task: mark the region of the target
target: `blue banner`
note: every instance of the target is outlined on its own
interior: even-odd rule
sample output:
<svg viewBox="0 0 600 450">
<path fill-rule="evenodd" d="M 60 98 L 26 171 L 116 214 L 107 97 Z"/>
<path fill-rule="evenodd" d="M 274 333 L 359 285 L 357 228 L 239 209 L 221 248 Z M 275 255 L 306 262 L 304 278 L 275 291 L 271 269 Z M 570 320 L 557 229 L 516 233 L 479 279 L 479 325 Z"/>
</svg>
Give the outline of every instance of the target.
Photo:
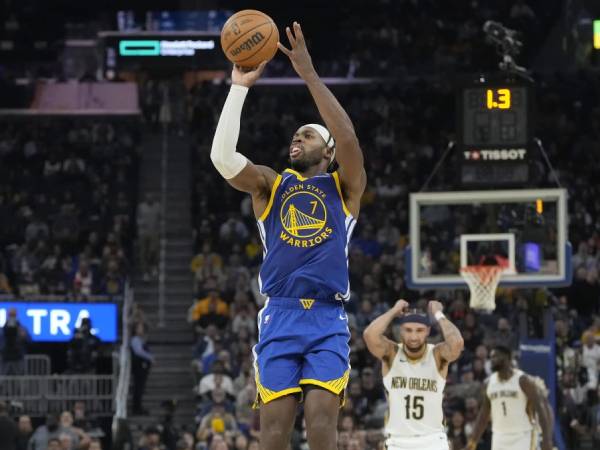
<svg viewBox="0 0 600 450">
<path fill-rule="evenodd" d="M 521 339 L 520 344 L 520 351 L 519 368 L 529 374 L 537 376 L 543 379 L 549 391 L 549 400 L 554 412 L 554 445 L 560 450 L 565 450 L 565 444 L 561 433 L 558 414 L 556 408 L 556 393 L 557 385 L 555 361 L 555 337 L 554 324 L 553 320 L 549 317 L 547 334 L 549 338 L 543 339 Z"/>
<path fill-rule="evenodd" d="M 9 309 L 14 308 L 17 312 L 17 320 L 28 330 L 33 342 L 65 342 L 71 340 L 75 329 L 80 326 L 82 318 L 90 317 L 92 324 L 92 333 L 104 342 L 115 342 L 117 338 L 117 329 L 118 317 L 116 304 L 104 303 L 100 304 L 80 303 L 41 303 L 19 302 L 0 302 L 0 327 L 4 326 L 7 318 Z"/>
</svg>

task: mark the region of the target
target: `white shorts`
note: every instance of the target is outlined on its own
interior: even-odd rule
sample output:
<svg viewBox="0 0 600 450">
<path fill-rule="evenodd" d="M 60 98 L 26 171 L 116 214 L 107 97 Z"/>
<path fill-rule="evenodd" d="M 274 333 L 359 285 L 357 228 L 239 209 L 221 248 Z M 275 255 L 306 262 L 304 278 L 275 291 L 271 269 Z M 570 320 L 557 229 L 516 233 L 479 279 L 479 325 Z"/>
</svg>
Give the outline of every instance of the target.
<svg viewBox="0 0 600 450">
<path fill-rule="evenodd" d="M 492 450 L 534 450 L 538 449 L 538 433 L 534 430 L 529 431 L 512 433 L 508 433 L 492 432 Z"/>
<path fill-rule="evenodd" d="M 402 437 L 389 437 L 386 441 L 386 450 L 449 450 L 449 446 L 446 434 L 444 432 L 420 436 Z"/>
</svg>

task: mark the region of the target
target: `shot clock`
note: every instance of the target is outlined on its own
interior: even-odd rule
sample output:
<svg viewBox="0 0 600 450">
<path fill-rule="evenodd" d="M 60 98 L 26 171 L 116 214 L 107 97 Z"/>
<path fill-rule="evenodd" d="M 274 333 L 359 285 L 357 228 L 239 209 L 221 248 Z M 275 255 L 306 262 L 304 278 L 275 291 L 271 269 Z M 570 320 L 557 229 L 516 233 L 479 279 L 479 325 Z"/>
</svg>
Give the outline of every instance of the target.
<svg viewBox="0 0 600 450">
<path fill-rule="evenodd" d="M 462 93 L 463 101 L 463 124 L 462 143 L 467 146 L 495 148 L 499 149 L 526 146 L 529 140 L 528 131 L 528 101 L 527 88 L 522 86 L 503 87 L 499 86 L 487 86 L 465 88 Z"/>
<path fill-rule="evenodd" d="M 497 108 L 502 109 L 510 109 L 512 104 L 511 99 L 511 88 L 504 88 L 494 89 L 488 88 L 490 89 L 486 89 L 487 109 L 493 109 Z"/>
<path fill-rule="evenodd" d="M 462 154 L 461 180 L 464 185 L 485 185 L 514 186 L 526 183 L 529 177 L 528 156 L 529 147 L 532 137 L 531 131 L 532 123 L 531 116 L 532 104 L 531 87 L 526 84 L 517 84 L 513 82 L 495 83 L 482 81 L 476 84 L 464 85 L 459 88 L 458 97 L 459 108 L 457 133 Z"/>
</svg>

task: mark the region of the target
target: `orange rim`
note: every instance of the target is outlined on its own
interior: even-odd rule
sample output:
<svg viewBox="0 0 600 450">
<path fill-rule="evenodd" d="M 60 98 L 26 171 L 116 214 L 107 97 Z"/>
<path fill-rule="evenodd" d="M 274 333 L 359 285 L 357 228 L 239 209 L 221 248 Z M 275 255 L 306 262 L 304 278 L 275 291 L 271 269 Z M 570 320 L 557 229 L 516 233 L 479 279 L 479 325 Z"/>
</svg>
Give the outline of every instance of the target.
<svg viewBox="0 0 600 450">
<path fill-rule="evenodd" d="M 460 269 L 461 273 L 467 273 L 472 274 L 477 276 L 482 284 L 488 284 L 494 281 L 496 277 L 500 275 L 505 268 L 498 266 L 472 265 L 470 266 L 465 266 Z"/>
</svg>

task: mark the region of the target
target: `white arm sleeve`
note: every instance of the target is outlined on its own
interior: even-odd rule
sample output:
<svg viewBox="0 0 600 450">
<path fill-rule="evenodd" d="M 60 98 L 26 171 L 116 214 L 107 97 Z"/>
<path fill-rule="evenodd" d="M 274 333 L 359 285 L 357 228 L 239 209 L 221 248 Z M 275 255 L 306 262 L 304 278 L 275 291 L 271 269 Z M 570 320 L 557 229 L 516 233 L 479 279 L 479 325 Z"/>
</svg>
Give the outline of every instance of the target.
<svg viewBox="0 0 600 450">
<path fill-rule="evenodd" d="M 246 157 L 241 154 L 236 152 L 236 147 L 239 136 L 241 114 L 245 98 L 249 88 L 238 85 L 232 85 L 221 114 L 213 140 L 211 151 L 211 159 L 218 172 L 226 179 L 231 179 L 240 173 L 245 167 L 248 161 Z"/>
</svg>

